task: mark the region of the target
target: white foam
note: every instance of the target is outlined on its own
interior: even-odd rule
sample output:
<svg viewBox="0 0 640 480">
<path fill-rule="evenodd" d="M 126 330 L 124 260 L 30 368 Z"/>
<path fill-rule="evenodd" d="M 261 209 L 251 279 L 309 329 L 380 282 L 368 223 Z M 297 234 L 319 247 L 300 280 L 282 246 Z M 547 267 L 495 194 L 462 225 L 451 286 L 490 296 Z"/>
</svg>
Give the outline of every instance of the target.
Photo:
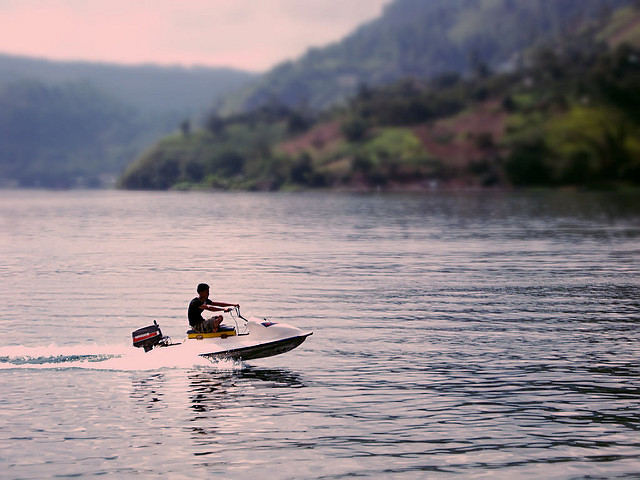
<svg viewBox="0 0 640 480">
<path fill-rule="evenodd" d="M 0 370 L 15 369 L 59 369 L 78 368 L 94 370 L 133 371 L 144 371 L 164 369 L 188 369 L 206 367 L 214 367 L 221 370 L 232 370 L 241 367 L 242 363 L 226 360 L 213 362 L 190 352 L 175 348 L 158 348 L 146 353 L 143 349 L 122 345 L 90 345 L 60 346 L 52 344 L 46 346 L 12 346 L 0 347 Z"/>
</svg>

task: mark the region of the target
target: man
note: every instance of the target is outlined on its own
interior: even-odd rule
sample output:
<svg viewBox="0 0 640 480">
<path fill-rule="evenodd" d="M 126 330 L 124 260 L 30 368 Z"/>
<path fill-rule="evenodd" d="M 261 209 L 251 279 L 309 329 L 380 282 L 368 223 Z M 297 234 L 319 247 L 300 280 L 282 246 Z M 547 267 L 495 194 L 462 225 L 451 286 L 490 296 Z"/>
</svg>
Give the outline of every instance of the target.
<svg viewBox="0 0 640 480">
<path fill-rule="evenodd" d="M 239 307 L 239 304 L 231 304 L 220 302 L 214 302 L 209 299 L 210 288 L 207 284 L 202 283 L 197 286 L 198 297 L 191 300 L 188 309 L 188 314 L 189 324 L 195 332 L 200 333 L 217 332 L 218 328 L 223 320 L 222 314 L 205 320 L 202 316 L 203 310 L 214 311 L 220 311 L 229 312 L 231 308 L 219 308 L 222 307 Z"/>
</svg>

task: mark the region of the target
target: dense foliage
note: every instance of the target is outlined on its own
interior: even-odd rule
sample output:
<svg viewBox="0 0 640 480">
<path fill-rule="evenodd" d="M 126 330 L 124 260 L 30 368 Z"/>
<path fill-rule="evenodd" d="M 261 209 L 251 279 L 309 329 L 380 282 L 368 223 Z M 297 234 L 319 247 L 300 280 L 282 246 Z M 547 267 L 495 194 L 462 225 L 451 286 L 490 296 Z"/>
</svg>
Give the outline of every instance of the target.
<svg viewBox="0 0 640 480">
<path fill-rule="evenodd" d="M 208 119 L 206 128 L 192 133 L 187 127 L 180 133 L 166 138 L 146 152 L 133 163 L 121 178 L 120 183 L 124 188 L 143 189 L 191 188 L 195 185 L 207 188 L 257 188 L 264 189 L 279 188 L 286 180 L 291 168 L 289 159 L 274 154 L 274 144 L 307 127 L 307 120 L 300 114 L 286 108 L 274 107 L 264 107 L 249 114 L 243 114 L 223 119 L 214 115 Z"/>
<path fill-rule="evenodd" d="M 541 51 L 538 68 L 530 73 L 536 88 L 521 89 L 505 99 L 512 112 L 507 128 L 509 152 L 505 167 L 515 185 L 613 185 L 621 183 L 640 184 L 640 118 L 638 111 L 640 96 L 640 50 L 624 44 L 612 52 L 596 53 L 579 49 L 567 49 L 558 53 L 549 49 Z"/>
<path fill-rule="evenodd" d="M 624 43 L 612 49 L 599 40 L 595 26 L 557 42 L 540 46 L 527 57 L 518 71 L 492 74 L 482 67 L 466 78 L 457 73 L 442 74 L 429 80 L 405 79 L 380 88 L 362 85 L 347 105 L 316 114 L 275 104 L 248 113 L 221 118 L 213 114 L 204 130 L 166 139 L 138 160 L 122 178 L 122 185 L 128 188 L 238 188 L 261 189 L 329 187 L 334 188 L 428 188 L 436 185 L 456 187 L 512 185 L 521 186 L 609 186 L 640 185 L 640 49 Z M 640 18 L 635 10 L 626 12 Z"/>
<path fill-rule="evenodd" d="M 487 67 L 493 70 L 512 68 L 518 60 L 517 53 L 543 39 L 555 36 L 600 15 L 607 9 L 627 4 L 630 0 L 427 0 L 397 0 L 390 3 L 380 18 L 360 28 L 341 42 L 322 49 L 312 49 L 300 59 L 283 64 L 263 76 L 254 84 L 233 95 L 225 96 L 219 107 L 222 113 L 250 110 L 275 100 L 290 107 L 304 106 L 314 109 L 325 109 L 351 97 L 363 82 L 373 86 L 383 85 L 406 77 L 427 78 L 449 72 L 465 74 Z"/>
</svg>

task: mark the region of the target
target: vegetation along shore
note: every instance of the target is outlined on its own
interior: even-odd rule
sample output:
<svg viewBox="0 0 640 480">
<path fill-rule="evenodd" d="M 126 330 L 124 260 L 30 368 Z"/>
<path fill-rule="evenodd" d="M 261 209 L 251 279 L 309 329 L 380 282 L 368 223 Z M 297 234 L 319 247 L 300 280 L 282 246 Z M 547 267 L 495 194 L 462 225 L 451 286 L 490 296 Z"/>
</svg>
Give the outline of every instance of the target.
<svg viewBox="0 0 640 480">
<path fill-rule="evenodd" d="M 468 72 L 443 72 L 427 79 L 407 76 L 388 84 L 372 86 L 361 81 L 349 99 L 321 110 L 287 104 L 286 99 L 273 98 L 249 110 L 224 116 L 214 110 L 200 129 L 185 124 L 180 132 L 167 136 L 139 157 L 120 178 L 119 187 L 131 189 L 223 189 L 268 190 L 322 188 L 354 190 L 406 190 L 444 188 L 529 187 L 559 187 L 616 188 L 640 185 L 640 15 L 637 7 L 627 5 L 556 38 L 542 41 L 522 52 L 507 71 L 498 71 L 475 57 Z"/>
</svg>

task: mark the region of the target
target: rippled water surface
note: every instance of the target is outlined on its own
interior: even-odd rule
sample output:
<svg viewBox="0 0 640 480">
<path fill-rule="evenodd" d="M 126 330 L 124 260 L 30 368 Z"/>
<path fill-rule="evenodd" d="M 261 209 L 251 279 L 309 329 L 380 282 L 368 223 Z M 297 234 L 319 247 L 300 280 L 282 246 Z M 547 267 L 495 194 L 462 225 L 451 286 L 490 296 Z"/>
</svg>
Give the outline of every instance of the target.
<svg viewBox="0 0 640 480">
<path fill-rule="evenodd" d="M 570 193 L 447 193 L 423 195 L 243 194 L 0 191 L 0 477 L 9 479 L 82 477 L 247 478 L 543 478 L 547 479 L 640 478 L 640 198 L 636 195 Z M 157 320 L 165 333 L 180 341 L 186 329 L 186 306 L 199 282 L 211 283 L 213 299 L 240 303 L 244 314 L 263 316 L 315 331 L 303 345 L 286 355 L 242 363 L 216 362 L 176 355 L 159 359 L 130 347 L 131 331 Z"/>
</svg>

